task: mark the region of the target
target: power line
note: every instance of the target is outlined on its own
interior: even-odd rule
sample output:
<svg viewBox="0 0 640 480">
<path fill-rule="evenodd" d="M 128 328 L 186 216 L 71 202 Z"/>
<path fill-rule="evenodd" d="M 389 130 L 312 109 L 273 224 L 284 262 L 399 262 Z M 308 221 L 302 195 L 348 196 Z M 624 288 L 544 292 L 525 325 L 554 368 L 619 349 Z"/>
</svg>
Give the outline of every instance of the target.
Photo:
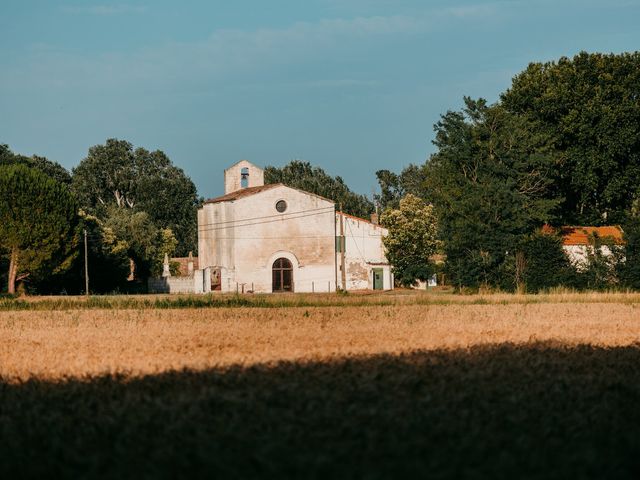
<svg viewBox="0 0 640 480">
<path fill-rule="evenodd" d="M 330 238 L 334 238 L 334 235 L 310 235 L 308 236 L 276 236 L 266 237 L 262 236 L 256 237 L 216 237 L 216 240 L 269 240 L 292 239 L 313 239 Z"/>
<path fill-rule="evenodd" d="M 319 215 L 332 212 L 330 211 L 311 213 L 302 215 L 292 216 L 285 218 L 279 218 L 257 222 L 242 224 L 244 225 L 221 226 L 217 226 L 213 228 L 207 228 L 199 229 L 200 232 L 213 231 L 217 230 L 221 230 L 233 228 L 246 227 L 263 224 L 276 222 L 284 220 L 290 220 L 302 218 Z"/>
<path fill-rule="evenodd" d="M 199 225 L 199 229 L 202 226 L 209 226 L 213 225 L 217 226 L 232 223 L 237 223 L 247 221 L 259 220 L 272 218 L 285 219 L 284 216 L 289 216 L 323 210 L 326 210 L 326 213 L 334 211 L 334 207 L 332 206 L 330 207 L 323 207 L 295 212 L 277 214 L 273 215 L 242 219 L 219 222 L 204 223 Z"/>
</svg>

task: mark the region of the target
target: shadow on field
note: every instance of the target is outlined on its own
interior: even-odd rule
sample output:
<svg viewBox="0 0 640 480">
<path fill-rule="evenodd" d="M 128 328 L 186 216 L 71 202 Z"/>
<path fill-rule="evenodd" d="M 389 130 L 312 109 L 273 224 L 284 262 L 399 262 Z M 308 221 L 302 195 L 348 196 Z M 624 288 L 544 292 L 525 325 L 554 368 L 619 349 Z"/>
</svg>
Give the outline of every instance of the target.
<svg viewBox="0 0 640 480">
<path fill-rule="evenodd" d="M 29 477 L 183 477 L 187 476 L 299 478 L 428 476 L 435 478 L 567 478 L 640 478 L 640 345 L 625 348 L 567 347 L 558 344 L 540 343 L 526 346 L 496 345 L 465 350 L 420 352 L 399 356 L 383 355 L 321 363 L 281 363 L 276 365 L 166 373 L 135 379 L 113 376 L 59 382 L 30 381 L 18 385 L 0 382 L 0 478 Z"/>
</svg>

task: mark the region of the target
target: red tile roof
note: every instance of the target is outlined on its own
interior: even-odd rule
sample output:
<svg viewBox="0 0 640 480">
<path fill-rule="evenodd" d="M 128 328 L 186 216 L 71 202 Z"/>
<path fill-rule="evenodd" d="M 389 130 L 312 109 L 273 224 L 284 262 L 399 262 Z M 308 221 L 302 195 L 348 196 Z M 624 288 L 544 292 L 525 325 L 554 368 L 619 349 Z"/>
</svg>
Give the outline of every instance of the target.
<svg viewBox="0 0 640 480">
<path fill-rule="evenodd" d="M 596 236 L 601 239 L 606 238 L 611 238 L 615 244 L 624 244 L 623 232 L 620 226 L 605 226 L 601 227 L 585 226 L 563 226 L 557 229 L 545 224 L 542 228 L 543 233 L 554 233 L 558 230 L 562 237 L 563 245 L 567 246 L 586 245 L 590 245 L 592 237 Z"/>
</svg>

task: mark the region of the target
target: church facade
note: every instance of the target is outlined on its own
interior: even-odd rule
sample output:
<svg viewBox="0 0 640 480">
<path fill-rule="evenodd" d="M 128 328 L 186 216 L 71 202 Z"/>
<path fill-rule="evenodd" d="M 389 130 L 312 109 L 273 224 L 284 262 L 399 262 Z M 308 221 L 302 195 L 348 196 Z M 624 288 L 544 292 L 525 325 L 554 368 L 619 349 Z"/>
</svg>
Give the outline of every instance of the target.
<svg viewBox="0 0 640 480">
<path fill-rule="evenodd" d="M 388 230 L 373 222 L 338 212 L 334 202 L 314 194 L 279 184 L 264 185 L 264 170 L 243 159 L 226 170 L 224 176 L 225 194 L 205 202 L 198 212 L 198 258 L 201 269 L 210 270 L 211 290 L 226 292 L 333 292 L 337 289 L 350 290 L 387 290 L 393 287 L 391 268 L 386 258 L 382 240 Z"/>
</svg>

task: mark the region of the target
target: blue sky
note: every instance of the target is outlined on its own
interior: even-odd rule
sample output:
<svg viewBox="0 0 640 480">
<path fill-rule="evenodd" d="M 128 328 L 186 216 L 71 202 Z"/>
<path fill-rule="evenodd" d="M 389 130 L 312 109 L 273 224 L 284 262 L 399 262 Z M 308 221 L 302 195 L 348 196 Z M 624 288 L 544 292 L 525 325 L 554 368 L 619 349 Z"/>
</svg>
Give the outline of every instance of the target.
<svg viewBox="0 0 640 480">
<path fill-rule="evenodd" d="M 423 163 L 432 151 L 433 125 L 445 111 L 460 108 L 464 94 L 494 101 L 510 84 L 511 78 L 533 61 L 548 61 L 582 51 L 616 53 L 636 50 L 640 44 L 640 0 L 531 0 L 497 1 L 341 0 L 129 1 L 117 2 L 0 0 L 0 140 L 18 153 L 43 155 L 71 169 L 85 157 L 89 147 L 114 136 L 149 149 L 161 149 L 193 178 L 202 196 L 209 197 L 222 193 L 222 170 L 243 157 L 259 165 L 283 165 L 293 159 L 303 159 L 343 178 L 355 190 L 369 195 L 376 186 L 375 171 L 384 168 L 397 171 L 410 163 Z"/>
</svg>

